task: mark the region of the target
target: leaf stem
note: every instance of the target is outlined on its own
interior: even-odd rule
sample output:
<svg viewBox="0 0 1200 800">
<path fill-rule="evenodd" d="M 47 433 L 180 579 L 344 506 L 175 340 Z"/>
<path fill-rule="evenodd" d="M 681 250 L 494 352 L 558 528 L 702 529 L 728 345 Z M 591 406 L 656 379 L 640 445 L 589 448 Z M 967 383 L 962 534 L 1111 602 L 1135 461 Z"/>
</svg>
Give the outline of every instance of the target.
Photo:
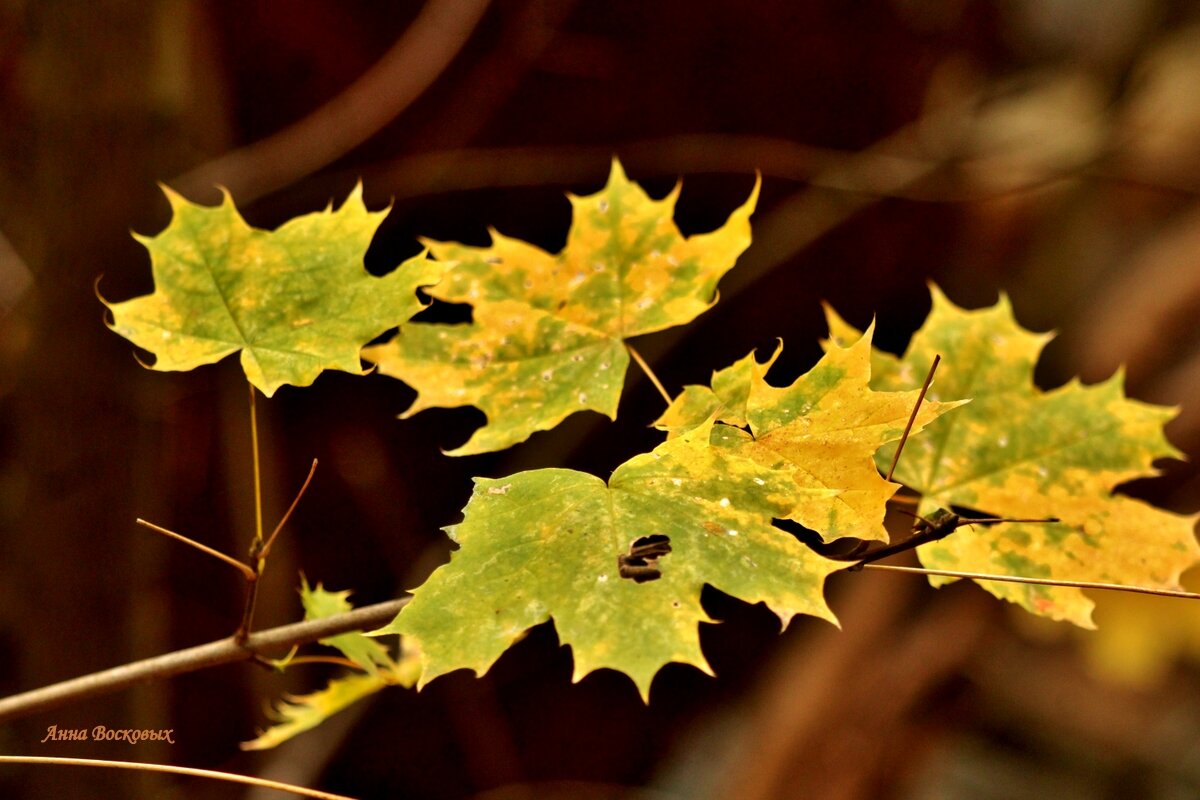
<svg viewBox="0 0 1200 800">
<path fill-rule="evenodd" d="M 289 660 L 288 666 L 304 664 L 331 664 L 345 667 L 360 672 L 366 672 L 365 668 L 359 664 L 347 658 L 329 655 L 305 655 L 303 656 L 295 656 Z"/>
<path fill-rule="evenodd" d="M 209 667 L 250 660 L 263 653 L 307 643 L 356 630 L 371 630 L 390 622 L 408 602 L 410 598 L 402 598 L 319 619 L 294 623 L 250 634 L 242 644 L 227 638 L 100 671 L 48 686 L 0 699 L 0 723 L 89 698 L 111 693 L 145 681 L 163 679 Z"/>
<path fill-rule="evenodd" d="M 255 536 L 251 551 L 253 558 L 257 556 L 263 545 L 263 522 L 260 459 L 256 407 L 256 391 L 253 385 L 248 382 L 251 432 L 255 509 Z"/>
<path fill-rule="evenodd" d="M 144 527 L 186 544 L 238 569 L 247 580 L 252 580 L 255 576 L 254 570 L 240 561 L 183 535 L 139 518 L 135 522 Z"/>
<path fill-rule="evenodd" d="M 625 345 L 629 353 L 647 376 L 663 398 L 669 407 L 672 402 L 672 398 L 649 365 L 633 346 L 626 342 Z"/>
<path fill-rule="evenodd" d="M 248 381 L 253 473 L 255 516 L 255 534 L 249 551 L 250 559 L 254 566 L 252 573 L 246 576 L 247 583 L 242 617 L 233 637 L 234 643 L 244 643 L 250 632 L 257 600 L 258 586 L 265 564 L 261 556 L 263 544 L 263 521 L 260 458 L 256 406 L 256 390 Z"/>
<path fill-rule="evenodd" d="M 97 767 L 165 773 L 206 778 L 272 789 L 321 800 L 355 800 L 345 795 L 335 794 L 262 778 L 212 770 L 154 763 L 82 758 L 0 755 L 0 763 L 21 764 L 44 764 Z"/>
<path fill-rule="evenodd" d="M 1186 591 L 1161 589 L 1140 586 L 1098 582 L 1060 580 L 946 570 L 930 569 L 919 567 L 867 563 L 860 566 L 864 569 L 884 570 L 917 574 L 990 581 L 1085 589 L 1110 590 L 1186 599 L 1200 599 L 1200 594 Z"/>
<path fill-rule="evenodd" d="M 920 407 L 924 400 L 941 359 L 941 355 L 936 353 L 902 435 L 886 476 L 885 480 L 891 482 L 894 471 L 898 463 L 901 453 L 917 417 Z"/>
</svg>

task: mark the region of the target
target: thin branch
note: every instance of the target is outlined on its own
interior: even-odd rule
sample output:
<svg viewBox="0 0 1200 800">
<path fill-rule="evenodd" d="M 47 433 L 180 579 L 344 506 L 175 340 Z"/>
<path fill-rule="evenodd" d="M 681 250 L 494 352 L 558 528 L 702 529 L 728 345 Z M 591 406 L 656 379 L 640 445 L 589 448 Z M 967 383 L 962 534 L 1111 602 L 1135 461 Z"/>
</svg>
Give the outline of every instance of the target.
<svg viewBox="0 0 1200 800">
<path fill-rule="evenodd" d="M 135 520 L 137 524 L 181 542 L 237 568 L 247 580 L 252 580 L 255 572 L 247 565 L 223 553 L 183 535 L 139 518 Z"/>
<path fill-rule="evenodd" d="M 638 364 L 664 399 L 668 406 L 672 403 L 672 398 L 649 365 L 638 352 L 636 349 L 626 342 L 625 345 L 629 353 Z"/>
<path fill-rule="evenodd" d="M 1055 517 L 1035 518 L 964 518 L 959 520 L 958 525 L 963 526 L 969 526 L 976 523 L 1037 523 L 1050 524 L 1063 522 L 1060 518 Z M 897 511 L 904 512 L 898 508 Z"/>
<path fill-rule="evenodd" d="M 314 458 L 309 472 L 303 484 L 287 510 L 263 546 L 259 554 L 259 558 L 264 561 L 267 559 L 270 550 L 277 537 L 290 518 L 301 499 L 307 490 L 313 478 L 318 465 L 318 460 Z"/>
<path fill-rule="evenodd" d="M 158 680 L 214 666 L 248 660 L 272 650 L 310 642 L 351 631 L 378 628 L 391 621 L 408 601 L 407 597 L 320 619 L 290 624 L 251 634 L 241 643 L 229 638 L 127 664 L 5 698 L 0 700 L 0 723 L 89 698 L 114 692 L 145 681 Z"/>
<path fill-rule="evenodd" d="M 272 789 L 321 800 L 355 800 L 345 795 L 335 794 L 262 778 L 212 770 L 152 763 L 79 758 L 0 755 L 0 763 L 21 764 L 50 764 L 54 765 L 99 767 L 165 773 L 206 778 Z"/>
<path fill-rule="evenodd" d="M 933 513 L 930 518 L 902 509 L 894 509 L 898 512 L 916 518 L 918 522 L 912 535 L 905 540 L 881 547 L 859 558 L 857 550 L 842 558 L 846 560 L 855 559 L 856 563 L 846 568 L 849 571 L 856 571 L 873 562 L 946 538 L 960 527 L 978 523 L 992 524 L 1009 522 L 1022 523 L 1058 523 L 1062 521 L 1057 518 L 1021 519 L 1013 518 L 965 518 L 943 509 Z M 826 556 L 835 559 L 839 556 Z"/>
<path fill-rule="evenodd" d="M 845 560 L 852 559 L 856 562 L 846 567 L 846 571 L 856 571 L 868 566 L 873 562 L 889 557 L 944 538 L 957 529 L 957 525 L 950 527 L 929 525 L 902 541 L 881 547 L 862 556 L 857 549 L 846 556 Z M 836 555 L 827 557 L 840 560 Z"/>
<path fill-rule="evenodd" d="M 1099 582 L 1073 581 L 1036 578 L 946 570 L 869 563 L 861 565 L 863 569 L 885 570 L 908 573 L 980 580 L 1070 588 L 1108 590 L 1187 599 L 1200 599 L 1200 593 L 1177 590 L 1158 589 L 1150 587 Z"/>
<path fill-rule="evenodd" d="M 941 358 L 939 353 L 935 355 L 911 414 L 908 420 L 886 476 L 885 480 L 891 482 L 894 471 L 898 463 L 901 453 L 906 442 L 933 378 Z"/>
</svg>

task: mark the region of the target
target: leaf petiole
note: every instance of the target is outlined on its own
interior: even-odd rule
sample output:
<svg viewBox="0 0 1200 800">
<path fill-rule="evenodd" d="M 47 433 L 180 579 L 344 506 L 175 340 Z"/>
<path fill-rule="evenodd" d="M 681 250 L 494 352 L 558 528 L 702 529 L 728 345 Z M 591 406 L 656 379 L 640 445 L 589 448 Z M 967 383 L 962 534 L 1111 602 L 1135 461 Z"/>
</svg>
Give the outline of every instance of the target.
<svg viewBox="0 0 1200 800">
<path fill-rule="evenodd" d="M 635 348 L 626 341 L 625 346 L 632 357 L 647 376 L 663 398 L 669 407 L 673 401 L 672 398 L 649 365 Z"/>
</svg>

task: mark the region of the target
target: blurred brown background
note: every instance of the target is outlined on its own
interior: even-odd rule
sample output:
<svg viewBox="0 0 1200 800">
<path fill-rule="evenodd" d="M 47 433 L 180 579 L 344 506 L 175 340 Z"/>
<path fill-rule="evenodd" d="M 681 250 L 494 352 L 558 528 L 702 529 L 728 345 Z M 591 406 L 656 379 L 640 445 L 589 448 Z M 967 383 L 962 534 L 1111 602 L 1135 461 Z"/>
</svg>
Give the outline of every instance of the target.
<svg viewBox="0 0 1200 800">
<path fill-rule="evenodd" d="M 425 4 L 276 0 L 0 0 L 0 695 L 228 635 L 238 620 L 242 588 L 233 570 L 135 527 L 141 515 L 235 554 L 245 551 L 252 525 L 245 387 L 233 362 L 179 374 L 148 373 L 104 326 L 92 282 L 114 300 L 151 290 L 147 256 L 128 232 L 157 233 L 169 216 L 156 180 L 206 203 L 226 184 L 251 223 L 267 228 L 344 196 L 360 175 L 373 208 L 396 201 L 367 262 L 381 272 L 417 250 L 416 235 L 481 243 L 487 225 L 557 250 L 570 217 L 562 191 L 594 192 L 614 154 L 657 195 L 685 176 L 678 221 L 687 234 L 715 227 L 764 173 L 753 247 L 722 285 L 722 303 L 692 325 L 638 342 L 673 392 L 781 335 L 788 341 L 775 380 L 789 380 L 817 359 L 823 298 L 861 325 L 877 313 L 882 345 L 898 351 L 928 310 L 927 279 L 965 306 L 984 305 L 1008 291 L 1025 326 L 1061 330 L 1038 371 L 1041 386 L 1103 378 L 1126 362 L 1132 396 L 1183 407 L 1169 434 L 1195 458 L 1200 442 L 1200 6 L 1168 0 L 607 1 L 431 0 Z M 772 614 L 712 593 L 703 644 L 719 678 L 674 665 L 661 672 L 646 708 L 623 675 L 599 672 L 572 686 L 569 654 L 543 625 L 479 680 L 455 673 L 417 693 L 393 690 L 271 753 L 243 754 L 268 698 L 317 686 L 321 667 L 297 668 L 282 679 L 244 664 L 211 670 L 0 726 L 0 752 L 152 760 L 261 774 L 367 798 L 1189 798 L 1200 796 L 1200 615 L 1187 601 L 1101 597 L 1099 635 L 1033 623 L 968 585 L 934 591 L 918 578 L 865 573 L 833 577 L 827 592 L 845 630 L 799 619 L 780 637 Z M 662 409 L 657 393 L 632 370 L 617 423 L 583 415 L 506 453 L 455 460 L 440 456 L 482 421 L 475 410 L 435 411 L 397 422 L 413 393 L 394 380 L 333 374 L 260 405 L 269 517 L 281 512 L 315 456 L 323 465 L 271 563 L 257 620 L 261 627 L 298 619 L 297 572 L 373 603 L 421 581 L 449 552 L 439 527 L 455 521 L 475 476 L 562 465 L 603 474 L 659 440 L 645 425 Z M 3 767 L 3 798 L 266 797 L 210 782 L 56 767 Z M 38 743 L 49 726 L 175 729 L 178 744 Z M 1171 462 L 1164 477 L 1130 489 L 1180 512 L 1200 510 L 1200 472 Z"/>
</svg>

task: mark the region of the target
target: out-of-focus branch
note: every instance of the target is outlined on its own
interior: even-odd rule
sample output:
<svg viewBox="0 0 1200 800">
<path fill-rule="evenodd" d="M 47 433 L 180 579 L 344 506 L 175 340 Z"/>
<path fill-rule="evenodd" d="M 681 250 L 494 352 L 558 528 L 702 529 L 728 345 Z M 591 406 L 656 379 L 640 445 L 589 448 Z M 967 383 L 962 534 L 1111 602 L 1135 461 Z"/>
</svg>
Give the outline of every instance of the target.
<svg viewBox="0 0 1200 800">
<path fill-rule="evenodd" d="M 240 644 L 229 638 L 127 664 L 5 698 L 0 700 L 0 723 L 92 697 L 113 692 L 140 682 L 165 678 L 218 665 L 252 659 L 269 651 L 311 642 L 350 631 L 377 628 L 392 620 L 409 599 L 403 598 L 356 609 L 343 614 L 286 625 L 251 634 Z"/>
<path fill-rule="evenodd" d="M 281 791 L 319 800 L 354 800 L 346 796 L 261 778 L 220 771 L 153 763 L 81 758 L 0 755 L 0 763 L 19 764 L 43 764 L 59 766 L 82 766 L 155 772 L 205 778 Z"/>
<path fill-rule="evenodd" d="M 331 162 L 367 139 L 402 112 L 435 81 L 464 45 L 489 6 L 489 0 L 431 0 L 391 49 L 371 68 L 342 93 L 300 121 L 267 138 L 212 160 L 169 182 L 178 191 L 196 200 L 216 196 L 215 186 L 226 186 L 243 204 L 281 188 Z"/>
</svg>

